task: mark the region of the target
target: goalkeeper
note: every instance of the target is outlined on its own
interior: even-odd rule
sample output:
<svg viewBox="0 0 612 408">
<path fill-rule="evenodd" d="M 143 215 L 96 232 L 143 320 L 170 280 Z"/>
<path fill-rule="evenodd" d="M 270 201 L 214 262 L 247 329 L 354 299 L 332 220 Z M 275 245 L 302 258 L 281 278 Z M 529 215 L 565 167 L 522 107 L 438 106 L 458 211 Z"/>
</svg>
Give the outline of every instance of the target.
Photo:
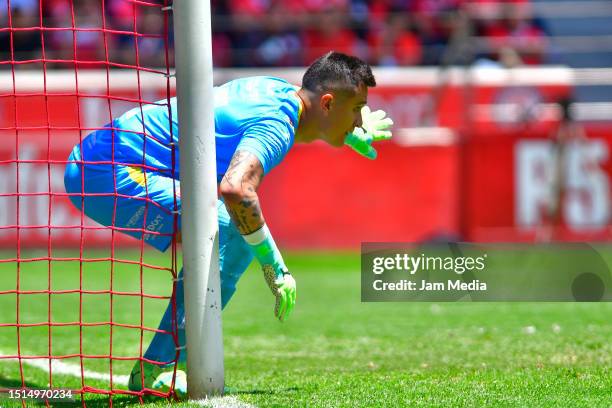
<svg viewBox="0 0 612 408">
<path fill-rule="evenodd" d="M 338 147 L 346 144 L 370 159 L 377 157 L 372 141 L 390 138 L 392 121 L 381 111 L 371 112 L 366 105 L 368 88 L 376 85 L 370 66 L 358 58 L 331 51 L 314 62 L 304 74 L 300 88 L 280 79 L 269 77 L 254 77 L 235 80 L 214 88 L 214 102 L 217 180 L 222 198 L 218 201 L 219 249 L 222 307 L 226 306 L 236 289 L 237 283 L 254 256 L 261 264 L 267 284 L 276 298 L 274 313 L 281 322 L 291 314 L 296 298 L 296 285 L 266 224 L 258 200 L 257 189 L 265 174 L 281 162 L 295 142 L 305 143 L 321 140 Z M 128 111 L 101 130 L 94 131 L 73 148 L 65 174 L 65 186 L 74 205 L 99 223 L 117 228 L 164 252 L 170 245 L 174 228 L 174 208 L 180 210 L 179 160 L 177 148 L 179 136 L 176 99 L 172 97 L 170 107 L 152 104 Z M 145 388 L 166 391 L 171 383 L 176 347 L 172 336 L 157 332 L 141 361 L 135 362 L 128 388 L 137 392 Z M 179 346 L 185 346 L 182 270 L 176 292 L 176 316 L 179 329 Z M 172 305 L 170 303 L 159 326 L 165 332 L 172 331 Z M 179 369 L 174 389 L 180 395 L 186 392 L 185 373 Z M 181 347 L 179 362 L 185 361 L 186 355 Z"/>
</svg>

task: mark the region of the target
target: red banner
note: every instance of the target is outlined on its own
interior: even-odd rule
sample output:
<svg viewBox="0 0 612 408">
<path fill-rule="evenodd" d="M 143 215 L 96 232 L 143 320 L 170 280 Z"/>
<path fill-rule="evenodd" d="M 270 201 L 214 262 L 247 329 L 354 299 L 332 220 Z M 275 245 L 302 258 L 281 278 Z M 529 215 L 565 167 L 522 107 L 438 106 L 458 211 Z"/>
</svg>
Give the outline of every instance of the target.
<svg viewBox="0 0 612 408">
<path fill-rule="evenodd" d="M 458 169 L 459 150 L 457 145 L 442 146 L 400 147 L 392 143 L 381 143 L 378 149 L 378 158 L 374 161 L 363 158 L 347 148 L 339 150 L 318 143 L 311 145 L 296 146 L 283 163 L 266 177 L 261 188 L 262 207 L 267 220 L 279 241 L 290 247 L 355 247 L 366 241 L 406 241 L 447 240 L 459 237 L 459 216 L 457 202 L 460 187 Z"/>
<path fill-rule="evenodd" d="M 610 148 L 612 144 L 612 126 L 574 126 L 574 135 L 560 146 L 554 132 L 547 137 L 534 137 L 530 134 L 520 133 L 502 138 L 474 138 L 466 145 L 465 154 L 467 164 L 464 169 L 465 190 L 463 196 L 463 236 L 472 241 L 525 241 L 544 240 L 579 241 L 612 240 L 612 227 L 610 223 L 610 179 L 612 175 L 612 165 L 610 161 Z"/>
</svg>

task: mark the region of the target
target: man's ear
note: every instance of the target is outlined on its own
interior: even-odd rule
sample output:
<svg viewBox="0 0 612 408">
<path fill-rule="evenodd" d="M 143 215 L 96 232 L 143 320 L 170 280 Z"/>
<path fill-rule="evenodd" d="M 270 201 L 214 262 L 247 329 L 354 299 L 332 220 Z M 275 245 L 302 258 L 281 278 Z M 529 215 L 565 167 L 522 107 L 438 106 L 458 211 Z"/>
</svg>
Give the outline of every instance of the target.
<svg viewBox="0 0 612 408">
<path fill-rule="evenodd" d="M 330 93 L 325 93 L 327 94 L 323 94 L 320 98 L 320 103 L 321 109 L 325 112 L 329 112 L 330 109 L 334 100 L 334 96 Z"/>
</svg>

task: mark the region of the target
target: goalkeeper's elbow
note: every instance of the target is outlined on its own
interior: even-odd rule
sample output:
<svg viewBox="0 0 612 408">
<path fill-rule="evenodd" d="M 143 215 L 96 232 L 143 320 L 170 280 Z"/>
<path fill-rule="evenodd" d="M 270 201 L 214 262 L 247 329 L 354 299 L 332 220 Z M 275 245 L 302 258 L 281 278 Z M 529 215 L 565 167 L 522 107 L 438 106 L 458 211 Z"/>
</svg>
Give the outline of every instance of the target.
<svg viewBox="0 0 612 408">
<path fill-rule="evenodd" d="M 241 186 L 236 186 L 228 181 L 224 178 L 220 184 L 219 191 L 221 195 L 226 203 L 238 203 L 244 199 L 247 194 L 243 190 Z"/>
</svg>

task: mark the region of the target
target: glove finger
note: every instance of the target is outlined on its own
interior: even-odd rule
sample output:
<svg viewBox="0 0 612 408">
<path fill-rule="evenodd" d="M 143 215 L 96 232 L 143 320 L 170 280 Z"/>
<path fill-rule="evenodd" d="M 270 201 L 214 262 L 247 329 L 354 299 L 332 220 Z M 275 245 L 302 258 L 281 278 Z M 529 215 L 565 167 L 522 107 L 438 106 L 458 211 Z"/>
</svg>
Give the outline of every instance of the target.
<svg viewBox="0 0 612 408">
<path fill-rule="evenodd" d="M 280 307 L 278 317 L 280 321 L 284 321 L 286 316 L 287 304 L 287 294 L 285 290 L 281 289 L 279 290 L 280 300 Z"/>
<path fill-rule="evenodd" d="M 379 121 L 385 117 L 386 115 L 386 113 L 382 110 L 378 110 L 369 114 L 368 121 L 370 122 Z"/>
<path fill-rule="evenodd" d="M 392 136 L 392 132 L 390 131 L 378 131 L 374 134 L 373 141 L 373 142 L 377 141 L 390 139 Z"/>
<path fill-rule="evenodd" d="M 374 124 L 375 129 L 378 130 L 385 130 L 389 128 L 393 125 L 393 122 L 391 118 L 386 118 L 384 119 L 379 121 Z"/>
<path fill-rule="evenodd" d="M 362 119 L 365 117 L 369 116 L 371 112 L 370 108 L 366 105 L 362 107 L 361 111 Z"/>
<path fill-rule="evenodd" d="M 284 314 L 284 318 L 283 321 L 287 319 L 290 315 L 293 309 L 293 307 L 291 303 L 288 303 Z"/>
<path fill-rule="evenodd" d="M 295 307 L 297 294 L 297 290 L 294 288 L 291 294 L 291 308 L 292 312 Z"/>
<path fill-rule="evenodd" d="M 288 316 L 292 313 L 295 303 L 295 289 L 294 289 L 292 290 L 291 290 L 288 297 L 288 301 L 286 313 L 286 317 L 290 317 Z"/>
<path fill-rule="evenodd" d="M 390 131 L 378 131 L 373 134 L 373 141 L 376 142 L 378 141 L 391 139 L 392 135 L 392 132 Z"/>
<path fill-rule="evenodd" d="M 275 304 L 274 313 L 275 317 L 280 318 L 281 301 L 280 296 L 276 296 L 275 299 Z"/>
</svg>

